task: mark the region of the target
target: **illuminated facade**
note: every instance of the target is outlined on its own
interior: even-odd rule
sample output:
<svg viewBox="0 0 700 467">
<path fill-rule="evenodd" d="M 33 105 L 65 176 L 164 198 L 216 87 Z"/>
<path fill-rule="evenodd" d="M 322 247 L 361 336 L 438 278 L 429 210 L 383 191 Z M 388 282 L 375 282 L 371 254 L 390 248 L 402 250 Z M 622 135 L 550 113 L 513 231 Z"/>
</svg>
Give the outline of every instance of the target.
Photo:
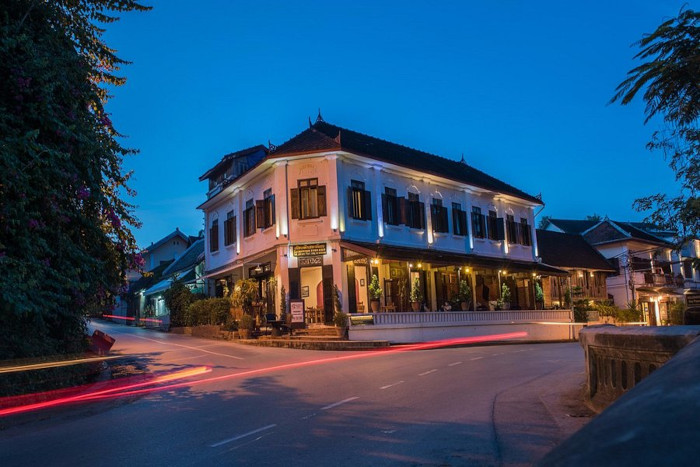
<svg viewBox="0 0 700 467">
<path fill-rule="evenodd" d="M 379 306 L 382 311 L 407 311 L 411 285 L 417 283 L 422 296 L 420 309 L 436 311 L 460 306 L 459 283 L 465 280 L 473 294 L 466 304 L 469 309 L 494 309 L 503 283 L 509 286 L 511 308 L 534 308 L 534 276 L 562 271 L 542 265 L 538 260 L 534 213 L 542 201 L 463 163 L 436 156 L 328 124 L 320 118 L 309 128 L 278 147 L 258 146 L 230 154 L 199 179 L 209 181 L 208 199 L 201 205 L 206 221 L 205 273 L 209 280 L 209 295 L 224 295 L 238 279 L 257 278 L 267 313 L 279 313 L 278 300 L 283 286 L 290 299 L 304 298 L 307 309 L 317 312 L 312 320 L 327 322 L 333 317 L 332 289 L 338 286 L 344 311 L 355 313 L 370 312 L 369 284 L 375 274 L 382 289 Z"/>
</svg>

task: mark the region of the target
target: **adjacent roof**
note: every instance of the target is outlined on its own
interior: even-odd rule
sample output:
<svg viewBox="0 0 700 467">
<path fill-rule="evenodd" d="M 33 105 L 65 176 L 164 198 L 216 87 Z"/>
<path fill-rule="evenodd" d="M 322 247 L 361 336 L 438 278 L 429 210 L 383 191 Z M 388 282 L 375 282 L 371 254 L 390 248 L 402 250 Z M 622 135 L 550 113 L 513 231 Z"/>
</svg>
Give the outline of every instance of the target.
<svg viewBox="0 0 700 467">
<path fill-rule="evenodd" d="M 177 236 L 181 237 L 188 245 L 190 242 L 190 237 L 179 230 L 177 227 L 176 230 L 154 243 L 153 243 L 142 250 L 142 253 L 144 253 L 155 250 L 165 243 Z"/>
<path fill-rule="evenodd" d="M 169 260 L 163 262 L 151 271 L 146 273 L 141 277 L 130 285 L 130 292 L 134 293 L 140 290 L 147 289 L 152 286 L 159 281 L 160 281 L 163 276 L 163 271 L 175 260 Z"/>
<path fill-rule="evenodd" d="M 187 270 L 191 269 L 198 262 L 203 258 L 204 250 L 204 238 L 199 238 L 178 258 L 163 271 L 163 276 L 167 276 Z"/>
<path fill-rule="evenodd" d="M 574 234 L 580 234 L 594 226 L 601 221 L 589 220 L 579 220 L 557 219 L 549 219 L 550 224 L 559 229 L 565 233 Z"/>
<path fill-rule="evenodd" d="M 537 239 L 538 251 L 543 263 L 557 267 L 596 270 L 615 272 L 615 270 L 605 258 L 580 235 L 563 233 L 537 229 Z"/>
<path fill-rule="evenodd" d="M 278 157 L 285 155 L 332 150 L 341 150 L 383 161 L 493 191 L 507 194 L 539 204 L 543 204 L 541 200 L 466 164 L 387 141 L 333 125 L 319 119 L 309 128 L 271 151 L 270 157 Z"/>
<path fill-rule="evenodd" d="M 234 152 L 226 155 L 222 158 L 220 162 L 199 177 L 199 180 L 202 181 L 210 177 L 220 171 L 225 169 L 228 164 L 231 160 L 248 156 L 257 152 L 262 151 L 267 155 L 269 149 L 262 145 L 257 145 L 252 147 L 251 147 Z"/>
<path fill-rule="evenodd" d="M 633 239 L 649 242 L 664 244 L 669 244 L 661 235 L 671 233 L 662 230 L 652 224 L 637 222 L 628 222 L 614 221 L 607 218 L 599 221 L 591 220 L 549 219 L 551 225 L 566 233 L 583 235 L 589 243 L 596 244 L 609 242 L 618 240 Z"/>
<path fill-rule="evenodd" d="M 583 234 L 585 238 L 589 243 L 594 245 L 616 241 L 631 240 L 638 240 L 647 243 L 672 247 L 670 243 L 657 236 L 650 234 L 636 227 L 632 223 L 615 221 L 606 219 Z"/>
</svg>

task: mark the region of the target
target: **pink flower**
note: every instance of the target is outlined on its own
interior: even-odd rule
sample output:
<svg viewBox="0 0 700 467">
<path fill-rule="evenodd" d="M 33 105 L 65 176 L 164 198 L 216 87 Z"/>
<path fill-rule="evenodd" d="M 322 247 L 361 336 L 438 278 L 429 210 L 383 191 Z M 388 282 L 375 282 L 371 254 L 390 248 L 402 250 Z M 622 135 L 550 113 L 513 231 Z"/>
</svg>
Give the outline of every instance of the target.
<svg viewBox="0 0 700 467">
<path fill-rule="evenodd" d="M 30 219 L 28 222 L 28 227 L 31 229 L 35 229 L 39 228 L 40 224 L 39 221 L 38 221 L 34 219 Z"/>
<path fill-rule="evenodd" d="M 86 187 L 82 187 L 78 190 L 77 197 L 80 201 L 81 200 L 88 198 L 90 195 L 90 189 Z"/>
</svg>

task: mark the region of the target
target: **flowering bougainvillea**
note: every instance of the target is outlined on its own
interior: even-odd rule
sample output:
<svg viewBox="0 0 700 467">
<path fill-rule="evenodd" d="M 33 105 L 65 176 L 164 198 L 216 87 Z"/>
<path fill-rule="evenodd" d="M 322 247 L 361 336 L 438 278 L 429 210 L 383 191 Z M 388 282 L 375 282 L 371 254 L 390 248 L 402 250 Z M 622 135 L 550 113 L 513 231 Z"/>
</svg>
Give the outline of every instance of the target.
<svg viewBox="0 0 700 467">
<path fill-rule="evenodd" d="M 135 151 L 121 147 L 118 134 L 103 107 L 108 97 L 105 85 L 122 85 L 125 79 L 114 74 L 124 62 L 103 42 L 101 24 L 113 21 L 115 13 L 147 9 L 133 0 L 55 0 L 49 1 L 2 0 L 0 7 L 0 359 L 78 351 L 84 346 L 85 317 L 107 309 L 125 282 L 125 270 L 138 264 L 135 241 L 130 229 L 139 225 L 133 214 L 133 206 L 123 197 L 135 195 L 128 185 L 129 174 L 122 171 L 122 159 Z"/>
</svg>

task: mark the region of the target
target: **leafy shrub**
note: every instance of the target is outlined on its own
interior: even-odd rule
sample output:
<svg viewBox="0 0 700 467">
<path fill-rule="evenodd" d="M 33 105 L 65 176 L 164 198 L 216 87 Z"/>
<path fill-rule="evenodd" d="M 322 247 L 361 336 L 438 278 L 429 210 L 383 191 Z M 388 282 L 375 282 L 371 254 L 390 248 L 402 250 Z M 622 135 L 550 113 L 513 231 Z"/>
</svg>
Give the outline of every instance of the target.
<svg viewBox="0 0 700 467">
<path fill-rule="evenodd" d="M 163 294 L 165 305 L 170 312 L 170 320 L 171 326 L 187 326 L 188 316 L 188 308 L 195 300 L 195 296 L 184 283 L 176 279 L 172 284 Z"/>
<path fill-rule="evenodd" d="M 685 302 L 674 302 L 671 306 L 669 312 L 669 323 L 667 324 L 674 325 L 683 325 L 684 321 L 684 313 L 687 308 Z"/>
<path fill-rule="evenodd" d="M 347 326 L 348 318 L 348 314 L 341 311 L 337 311 L 334 315 L 333 321 L 335 326 L 338 327 L 345 327 Z"/>
<path fill-rule="evenodd" d="M 188 309 L 188 321 L 187 325 L 191 326 L 204 325 L 227 325 L 230 321 L 230 316 L 231 301 L 227 298 L 209 298 L 191 303 Z"/>
<path fill-rule="evenodd" d="M 252 316 L 247 314 L 243 314 L 245 315 L 242 315 L 238 323 L 238 329 L 248 330 L 253 331 L 255 328 L 255 322 Z"/>
</svg>

